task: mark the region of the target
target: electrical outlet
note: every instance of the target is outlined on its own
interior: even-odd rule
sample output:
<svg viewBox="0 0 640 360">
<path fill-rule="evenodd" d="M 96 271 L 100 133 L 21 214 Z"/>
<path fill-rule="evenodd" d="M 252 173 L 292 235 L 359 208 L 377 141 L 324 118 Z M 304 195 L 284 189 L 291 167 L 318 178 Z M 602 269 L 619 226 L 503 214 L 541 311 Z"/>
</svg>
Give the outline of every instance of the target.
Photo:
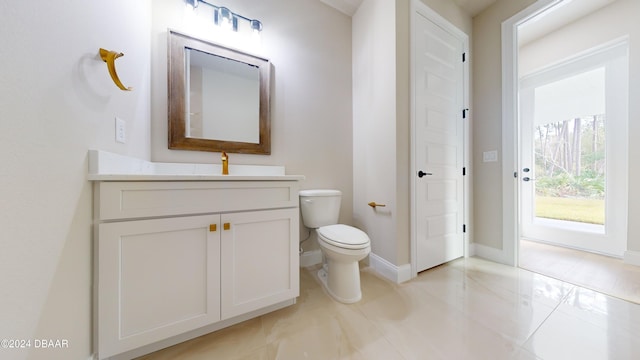
<svg viewBox="0 0 640 360">
<path fill-rule="evenodd" d="M 115 141 L 121 143 L 126 143 L 126 122 L 122 119 L 121 119 L 117 117 L 115 119 Z"/>
<path fill-rule="evenodd" d="M 498 158 L 498 155 L 497 150 L 491 150 L 493 151 L 489 151 L 483 152 L 483 162 L 497 162 Z"/>
</svg>

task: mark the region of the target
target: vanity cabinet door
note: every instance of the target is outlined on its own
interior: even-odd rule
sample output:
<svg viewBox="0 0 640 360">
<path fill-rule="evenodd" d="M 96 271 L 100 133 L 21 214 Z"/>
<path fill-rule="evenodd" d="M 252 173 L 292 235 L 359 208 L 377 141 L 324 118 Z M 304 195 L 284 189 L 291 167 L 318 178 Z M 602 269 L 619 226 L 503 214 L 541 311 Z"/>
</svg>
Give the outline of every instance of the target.
<svg viewBox="0 0 640 360">
<path fill-rule="evenodd" d="M 298 241 L 299 217 L 297 207 L 287 209 L 221 214 L 222 227 L 221 236 L 221 318 L 226 319 L 299 296 L 299 272 Z"/>
<path fill-rule="evenodd" d="M 104 358 L 130 350 L 213 323 L 220 320 L 220 215 L 186 217 L 105 223 L 98 225 L 98 285 L 97 310 L 99 356 Z"/>
</svg>

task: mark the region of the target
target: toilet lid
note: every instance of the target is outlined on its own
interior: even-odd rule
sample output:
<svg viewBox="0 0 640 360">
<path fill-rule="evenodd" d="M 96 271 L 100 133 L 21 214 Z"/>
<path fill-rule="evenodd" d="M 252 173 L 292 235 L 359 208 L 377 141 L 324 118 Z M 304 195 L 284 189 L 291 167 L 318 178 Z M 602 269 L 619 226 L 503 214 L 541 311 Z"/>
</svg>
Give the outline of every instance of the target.
<svg viewBox="0 0 640 360">
<path fill-rule="evenodd" d="M 367 247 L 370 243 L 370 240 L 366 233 L 354 227 L 337 223 L 336 225 L 330 225 L 321 227 L 317 229 L 317 233 L 323 241 L 335 246 L 348 249 L 359 249 Z"/>
</svg>

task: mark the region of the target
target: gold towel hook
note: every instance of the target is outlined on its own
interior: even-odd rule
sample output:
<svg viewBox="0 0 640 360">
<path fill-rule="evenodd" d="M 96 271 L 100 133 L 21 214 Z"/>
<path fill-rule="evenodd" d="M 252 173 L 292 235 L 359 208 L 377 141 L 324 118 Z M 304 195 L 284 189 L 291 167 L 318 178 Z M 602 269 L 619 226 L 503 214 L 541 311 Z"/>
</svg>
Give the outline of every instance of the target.
<svg viewBox="0 0 640 360">
<path fill-rule="evenodd" d="M 133 89 L 130 87 L 125 87 L 120 80 L 116 72 L 115 65 L 115 59 L 124 55 L 123 53 L 119 53 L 114 51 L 110 51 L 102 48 L 100 48 L 99 53 L 102 60 L 107 63 L 108 70 L 110 75 L 116 86 L 122 90 L 126 91 L 130 91 Z"/>
</svg>

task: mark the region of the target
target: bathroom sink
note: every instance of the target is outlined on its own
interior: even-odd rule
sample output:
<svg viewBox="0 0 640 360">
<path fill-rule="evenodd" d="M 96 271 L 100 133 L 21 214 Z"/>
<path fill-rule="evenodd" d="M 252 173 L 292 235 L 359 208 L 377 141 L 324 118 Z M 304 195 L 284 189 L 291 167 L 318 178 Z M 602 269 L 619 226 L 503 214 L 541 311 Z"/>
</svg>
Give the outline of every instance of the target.
<svg viewBox="0 0 640 360">
<path fill-rule="evenodd" d="M 256 165 L 249 165 L 233 164 L 229 165 L 229 175 L 222 175 L 222 164 L 174 163 L 151 162 L 144 160 L 98 150 L 89 150 L 89 166 L 88 179 L 101 181 L 172 180 L 205 180 L 209 181 L 216 180 L 302 180 L 305 176 L 295 175 L 286 175 L 284 166 Z"/>
</svg>

